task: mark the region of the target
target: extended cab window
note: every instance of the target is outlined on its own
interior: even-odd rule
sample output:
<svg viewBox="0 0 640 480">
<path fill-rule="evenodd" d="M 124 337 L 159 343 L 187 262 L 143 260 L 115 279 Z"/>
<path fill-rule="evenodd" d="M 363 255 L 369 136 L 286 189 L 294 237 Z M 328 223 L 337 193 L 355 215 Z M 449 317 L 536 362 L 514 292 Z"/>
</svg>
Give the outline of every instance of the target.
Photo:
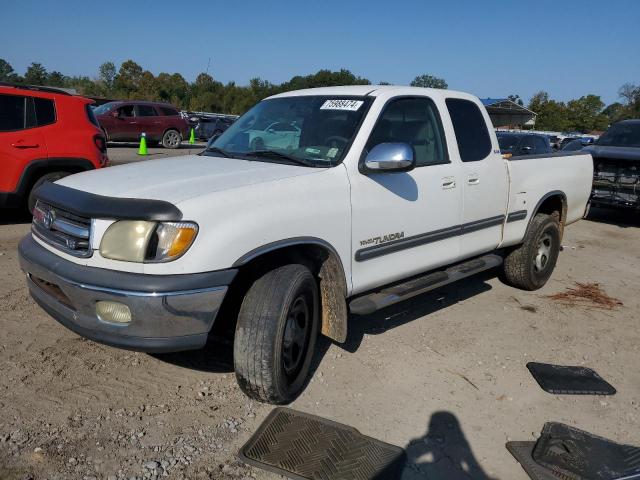
<svg viewBox="0 0 640 480">
<path fill-rule="evenodd" d="M 431 100 L 427 98 L 412 98 L 394 99 L 386 106 L 371 134 L 365 150 L 369 151 L 378 144 L 394 142 L 408 143 L 413 147 L 416 158 L 416 166 L 423 166 L 444 163 L 449 163 L 443 131 L 437 109 Z"/>
<path fill-rule="evenodd" d="M 13 131 L 27 128 L 25 110 L 26 112 L 26 97 L 22 96 L 6 95 L 0 94 L 0 112 L 3 112 L 0 116 L 0 131 Z"/>
<path fill-rule="evenodd" d="M 446 103 L 452 122 L 457 142 L 460 155 L 463 162 L 469 162 L 482 160 L 490 154 L 491 150 L 491 141 L 485 120 L 478 106 L 473 102 L 467 100 L 448 98 Z"/>
<path fill-rule="evenodd" d="M 42 126 L 52 124 L 56 121 L 55 109 L 53 100 L 41 98 L 34 97 L 35 110 L 37 125 Z"/>
</svg>

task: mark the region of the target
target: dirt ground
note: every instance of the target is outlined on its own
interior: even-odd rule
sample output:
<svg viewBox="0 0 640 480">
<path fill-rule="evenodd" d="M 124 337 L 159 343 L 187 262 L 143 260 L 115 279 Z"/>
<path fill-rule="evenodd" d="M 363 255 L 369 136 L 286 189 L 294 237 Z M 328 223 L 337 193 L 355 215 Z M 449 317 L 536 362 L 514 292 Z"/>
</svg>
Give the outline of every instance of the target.
<svg viewBox="0 0 640 480">
<path fill-rule="evenodd" d="M 401 480 L 480 479 L 524 480 L 528 477 L 503 446 L 509 440 L 534 440 L 546 420 L 563 422 L 620 442 L 640 445 L 640 344 L 638 283 L 640 267 L 640 221 L 615 212 L 595 211 L 591 220 L 568 226 L 558 266 L 547 287 L 537 292 L 522 292 L 503 285 L 492 273 L 461 282 L 366 317 L 352 317 L 347 345 L 340 346 L 323 340 L 315 360 L 313 380 L 291 407 L 350 425 L 371 436 L 406 448 L 409 459 Z M 16 244 L 29 230 L 28 220 L 4 211 L 0 226 L 0 479 L 89 479 L 154 478 L 269 479 L 282 478 L 236 461 L 236 453 L 272 408 L 246 399 L 235 384 L 229 341 L 214 338 L 204 351 L 156 356 L 115 349 L 84 340 L 55 322 L 30 300 L 17 259 Z M 619 391 L 611 397 L 550 395 L 539 388 L 524 365 L 530 361 L 591 366 Z M 616 311 L 560 305 L 545 297 L 573 286 L 575 282 L 598 282 L 604 291 L 624 302 Z"/>
</svg>

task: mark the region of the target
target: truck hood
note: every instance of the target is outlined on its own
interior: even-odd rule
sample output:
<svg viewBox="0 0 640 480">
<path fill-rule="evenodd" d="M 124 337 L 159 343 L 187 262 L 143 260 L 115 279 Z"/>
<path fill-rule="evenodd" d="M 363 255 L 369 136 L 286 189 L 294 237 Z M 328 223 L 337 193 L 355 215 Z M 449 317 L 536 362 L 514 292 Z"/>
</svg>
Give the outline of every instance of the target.
<svg viewBox="0 0 640 480">
<path fill-rule="evenodd" d="M 319 172 L 320 169 L 292 165 L 207 156 L 187 155 L 159 160 L 152 160 L 84 172 L 61 179 L 57 183 L 72 188 L 104 196 L 163 200 L 176 204 L 182 201 L 210 193 Z"/>
<path fill-rule="evenodd" d="M 591 154 L 595 158 L 607 158 L 625 160 L 640 160 L 640 147 L 626 147 L 604 146 L 594 145 L 583 148 L 583 151 Z"/>
</svg>

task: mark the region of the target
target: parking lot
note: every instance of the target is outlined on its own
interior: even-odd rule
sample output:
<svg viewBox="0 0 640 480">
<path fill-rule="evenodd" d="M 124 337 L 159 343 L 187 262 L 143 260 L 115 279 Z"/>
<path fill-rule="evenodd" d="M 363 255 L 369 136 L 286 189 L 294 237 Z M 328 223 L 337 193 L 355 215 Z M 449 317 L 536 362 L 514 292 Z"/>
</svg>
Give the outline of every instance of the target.
<svg viewBox="0 0 640 480">
<path fill-rule="evenodd" d="M 544 289 L 532 293 L 506 287 L 491 272 L 438 290 L 368 316 L 351 318 L 347 344 L 339 345 L 323 340 L 315 359 L 313 380 L 291 407 L 350 425 L 367 435 L 406 448 L 408 460 L 402 479 L 495 479 L 524 480 L 528 477 L 503 446 L 508 440 L 533 440 L 547 420 L 562 422 L 623 443 L 640 444 L 640 373 L 637 368 L 640 334 L 636 324 L 640 307 L 637 278 L 640 267 L 640 224 L 637 218 L 614 211 L 594 210 L 589 218 L 567 228 L 557 269 Z M 272 479 L 281 477 L 244 465 L 236 459 L 237 451 L 274 407 L 250 401 L 235 384 L 229 339 L 213 338 L 205 350 L 181 354 L 151 355 L 111 348 L 82 339 L 55 322 L 30 300 L 18 263 L 16 247 L 21 237 L 29 232 L 29 219 L 13 213 L 0 223 L 0 392 L 0 479 L 49 478 L 243 478 Z M 524 365 L 530 361 L 591 366 L 619 391 L 611 397 L 550 395 L 539 388 Z M 548 298 L 576 284 L 594 282 L 622 304 L 610 310 L 587 303 L 570 306 Z M 109 155 L 114 165 L 140 160 L 135 145 L 109 145 Z M 175 150 L 151 149 L 147 159 L 199 152 L 202 145 Z"/>
</svg>

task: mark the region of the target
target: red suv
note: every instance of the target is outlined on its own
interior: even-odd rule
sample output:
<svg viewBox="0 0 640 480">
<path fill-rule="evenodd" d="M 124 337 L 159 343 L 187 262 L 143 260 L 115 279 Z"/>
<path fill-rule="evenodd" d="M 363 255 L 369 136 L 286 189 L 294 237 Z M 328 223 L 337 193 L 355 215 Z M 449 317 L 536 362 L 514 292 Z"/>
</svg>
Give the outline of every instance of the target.
<svg viewBox="0 0 640 480">
<path fill-rule="evenodd" d="M 178 148 L 183 138 L 189 136 L 189 125 L 176 108 L 169 104 L 163 103 L 136 101 L 117 101 L 104 104 L 93 110 L 108 141 L 135 141 L 139 140 L 141 133 L 145 133 L 148 144 L 152 145 L 160 143 L 166 148 Z"/>
<path fill-rule="evenodd" d="M 36 201 L 31 193 L 44 182 L 56 180 L 70 174 L 103 167 L 108 164 L 105 139 L 90 108 L 91 100 L 52 88 L 32 86 L 22 86 L 0 83 L 0 207 L 20 207 L 27 205 L 31 211 Z"/>
</svg>

